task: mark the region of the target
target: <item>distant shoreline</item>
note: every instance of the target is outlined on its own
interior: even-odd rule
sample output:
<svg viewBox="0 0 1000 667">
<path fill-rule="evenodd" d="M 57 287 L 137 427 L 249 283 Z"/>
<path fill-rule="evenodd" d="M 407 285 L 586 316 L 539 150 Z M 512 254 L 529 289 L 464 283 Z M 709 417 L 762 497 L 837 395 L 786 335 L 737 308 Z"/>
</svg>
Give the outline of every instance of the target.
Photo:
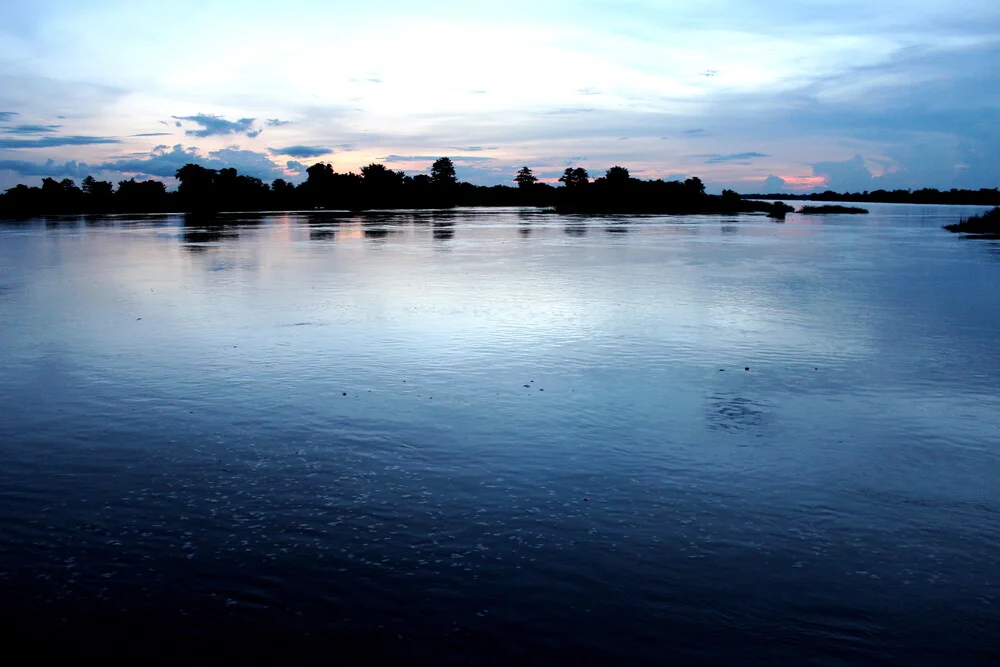
<svg viewBox="0 0 1000 667">
<path fill-rule="evenodd" d="M 958 223 L 947 225 L 943 228 L 951 232 L 982 236 L 996 237 L 1000 237 L 1000 208 L 996 208 L 982 214 L 963 219 Z"/>
<path fill-rule="evenodd" d="M 726 189 L 719 195 L 707 194 L 702 180 L 694 176 L 683 181 L 644 180 L 631 177 L 627 168 L 614 166 L 602 176 L 593 179 L 584 168 L 567 168 L 560 179 L 561 188 L 540 181 L 527 166 L 520 168 L 510 185 L 480 186 L 458 180 L 452 160 L 444 156 L 433 163 L 429 174 L 408 175 L 376 163 L 361 168 L 359 173 L 336 173 L 330 164 L 316 163 L 307 169 L 308 179 L 297 185 L 279 178 L 268 184 L 258 178 L 240 174 L 234 169 L 208 169 L 191 162 L 177 170 L 178 190 L 168 192 L 163 181 L 130 179 L 114 184 L 87 176 L 79 187 L 72 179 L 43 178 L 41 188 L 19 184 L 0 195 L 0 218 L 23 218 L 50 215 L 183 212 L 187 213 L 250 212 L 301 210 L 389 210 L 516 206 L 549 208 L 561 213 L 592 214 L 716 214 L 764 213 L 778 220 L 794 210 L 783 201 L 858 202 L 1000 206 L 999 189 L 937 191 L 933 189 L 838 193 L 787 194 L 781 193 L 742 195 Z M 860 213 L 846 207 L 825 207 L 816 213 Z"/>
<path fill-rule="evenodd" d="M 767 194 L 745 194 L 740 196 L 745 199 L 761 200 L 811 201 L 830 202 L 923 204 L 1000 206 L 1000 188 L 985 189 L 977 190 L 959 190 L 955 189 L 944 191 L 933 189 L 887 191 L 883 190 L 859 193 L 839 193 L 832 191 L 804 194 L 773 193 Z"/>
</svg>

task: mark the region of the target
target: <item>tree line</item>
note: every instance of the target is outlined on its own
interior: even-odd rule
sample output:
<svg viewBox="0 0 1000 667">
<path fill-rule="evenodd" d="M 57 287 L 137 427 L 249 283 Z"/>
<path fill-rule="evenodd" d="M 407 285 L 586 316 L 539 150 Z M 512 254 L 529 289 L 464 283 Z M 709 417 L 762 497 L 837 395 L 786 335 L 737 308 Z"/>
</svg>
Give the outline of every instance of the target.
<svg viewBox="0 0 1000 667">
<path fill-rule="evenodd" d="M 720 196 L 708 195 L 702 182 L 697 176 L 683 181 L 644 180 L 633 178 L 625 167 L 615 166 L 593 180 L 585 168 L 567 167 L 559 180 L 561 188 L 541 182 L 526 165 L 513 176 L 512 185 L 480 186 L 458 181 L 452 160 L 444 156 L 433 163 L 429 174 L 408 175 L 375 162 L 360 169 L 360 173 L 337 173 L 330 164 L 319 162 L 306 169 L 306 180 L 296 185 L 278 177 L 269 184 L 258 178 L 240 174 L 234 168 L 210 169 L 190 162 L 176 171 L 178 189 L 170 193 L 162 181 L 128 179 L 116 185 L 87 176 L 78 187 L 72 179 L 44 178 L 40 187 L 17 185 L 0 196 L 0 216 L 17 217 L 51 214 L 159 212 L 205 212 L 332 209 L 351 210 L 414 208 L 447 208 L 457 206 L 540 206 L 567 212 L 615 213 L 695 213 L 771 211 L 772 204 L 747 201 L 729 189 Z"/>
<path fill-rule="evenodd" d="M 773 199 L 850 202 L 966 205 L 1000 206 L 1000 191 L 996 188 L 938 190 L 934 188 L 923 188 L 915 190 L 902 189 L 890 190 L 879 189 L 872 191 L 849 193 L 840 193 L 829 190 L 820 193 L 798 194 L 779 193 L 763 194 L 765 193 L 741 195 L 748 199 Z"/>
</svg>

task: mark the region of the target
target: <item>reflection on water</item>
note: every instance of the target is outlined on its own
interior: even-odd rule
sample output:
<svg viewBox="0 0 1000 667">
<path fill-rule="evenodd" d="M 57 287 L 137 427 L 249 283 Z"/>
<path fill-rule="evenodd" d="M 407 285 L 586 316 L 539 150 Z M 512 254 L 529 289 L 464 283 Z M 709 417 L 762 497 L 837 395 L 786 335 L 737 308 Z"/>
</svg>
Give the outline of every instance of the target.
<svg viewBox="0 0 1000 667">
<path fill-rule="evenodd" d="M 433 238 L 437 240 L 449 240 L 454 237 L 455 229 L 455 223 L 452 221 L 435 221 L 433 224 Z"/>
<path fill-rule="evenodd" d="M 9 633 L 37 647 L 73 645 L 81 655 L 117 650 L 174 664 L 224 641 L 222 658 L 295 659 L 305 654 L 426 663 L 995 664 L 1000 659 L 996 551 L 1000 535 L 1000 398 L 1000 356 L 993 353 L 1000 316 L 1000 264 L 994 242 L 970 242 L 938 229 L 972 209 L 886 205 L 866 217 L 789 215 L 783 226 L 757 216 L 566 217 L 527 209 L 350 213 L 310 212 L 207 219 L 166 216 L 39 220 L 0 225 L 0 613 Z"/>
</svg>

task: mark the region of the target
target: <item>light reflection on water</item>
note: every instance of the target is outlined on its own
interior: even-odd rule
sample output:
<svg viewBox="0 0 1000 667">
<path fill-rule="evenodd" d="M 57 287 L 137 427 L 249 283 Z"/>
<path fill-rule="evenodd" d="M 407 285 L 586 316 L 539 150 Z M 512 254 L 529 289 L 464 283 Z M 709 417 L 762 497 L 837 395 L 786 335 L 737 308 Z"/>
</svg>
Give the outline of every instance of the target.
<svg viewBox="0 0 1000 667">
<path fill-rule="evenodd" d="M 159 635 L 177 633 L 181 650 L 206 638 L 229 638 L 250 655 L 317 646 L 415 660 L 807 662 L 989 662 L 997 657 L 1000 442 L 1000 356 L 995 354 L 1000 268 L 995 243 L 957 238 L 938 228 L 972 209 L 875 205 L 866 218 L 790 216 L 783 225 L 756 216 L 563 217 L 529 210 L 274 214 L 216 221 L 169 216 L 57 219 L 0 226 L 0 568 L 4 621 L 29 637 L 58 632 L 92 649 L 110 634 L 141 651 Z"/>
</svg>

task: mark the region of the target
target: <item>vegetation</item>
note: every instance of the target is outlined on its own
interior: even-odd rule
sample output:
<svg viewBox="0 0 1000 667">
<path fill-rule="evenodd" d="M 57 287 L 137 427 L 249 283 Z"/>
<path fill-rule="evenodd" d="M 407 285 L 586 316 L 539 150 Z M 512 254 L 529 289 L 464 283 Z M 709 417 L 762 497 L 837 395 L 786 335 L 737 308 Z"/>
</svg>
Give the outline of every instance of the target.
<svg viewBox="0 0 1000 667">
<path fill-rule="evenodd" d="M 798 213 L 805 214 L 868 214 L 869 210 L 859 207 L 854 207 L 838 205 L 832 205 L 810 206 L 802 206 Z"/>
<path fill-rule="evenodd" d="M 776 201 L 772 206 L 772 210 L 769 212 L 767 217 L 780 220 L 784 220 L 787 213 L 794 212 L 794 207 L 784 203 L 783 201 Z"/>
<path fill-rule="evenodd" d="M 829 190 L 821 193 L 799 194 L 778 193 L 766 194 L 753 194 L 741 195 L 746 199 L 773 199 L 844 202 L 939 204 L 1000 206 L 1000 192 L 997 188 L 973 190 L 961 189 L 954 189 L 942 191 L 932 188 L 925 188 L 916 190 L 905 190 L 899 189 L 891 191 L 882 190 L 868 191 L 860 193 L 839 193 Z"/>
<path fill-rule="evenodd" d="M 529 167 L 522 167 L 511 181 L 517 186 L 478 186 L 458 181 L 453 161 L 444 156 L 433 163 L 429 173 L 410 176 L 375 163 L 362 167 L 359 173 L 336 173 L 330 164 L 318 163 L 306 169 L 307 179 L 298 186 L 279 178 L 268 184 L 258 178 L 238 174 L 235 169 L 209 169 L 196 164 L 187 164 L 176 171 L 179 188 L 171 193 L 160 180 L 120 181 L 116 190 L 111 183 L 88 176 L 78 188 L 73 180 L 44 178 L 41 187 L 16 186 L 0 196 L 0 217 L 20 217 L 49 214 L 183 211 L 205 213 L 228 211 L 298 210 L 328 209 L 347 210 L 414 208 L 446 208 L 456 206 L 542 206 L 568 212 L 597 213 L 735 213 L 755 211 L 770 213 L 785 205 L 745 200 L 729 189 L 720 196 L 706 195 L 703 182 L 696 177 L 681 181 L 643 180 L 632 178 L 625 167 L 615 166 L 593 181 L 584 168 L 567 168 L 560 180 L 562 188 L 540 182 Z"/>
<path fill-rule="evenodd" d="M 963 219 L 958 223 L 945 226 L 945 229 L 954 232 L 982 235 L 1000 236 L 1000 208 L 995 208 L 988 212 Z"/>
</svg>

